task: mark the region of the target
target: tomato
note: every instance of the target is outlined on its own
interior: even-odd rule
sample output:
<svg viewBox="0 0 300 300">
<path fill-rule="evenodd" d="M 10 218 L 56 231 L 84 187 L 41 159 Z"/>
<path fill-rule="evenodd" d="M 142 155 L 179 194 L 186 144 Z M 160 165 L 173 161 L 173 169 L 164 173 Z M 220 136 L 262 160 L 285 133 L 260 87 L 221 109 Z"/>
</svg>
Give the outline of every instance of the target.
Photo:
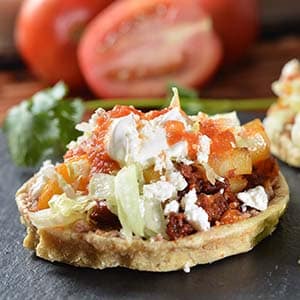
<svg viewBox="0 0 300 300">
<path fill-rule="evenodd" d="M 240 58 L 254 41 L 257 35 L 259 24 L 259 10 L 257 0 L 197 0 L 212 18 L 214 26 L 214 28 L 221 38 L 224 46 L 225 63 L 231 63 Z"/>
<path fill-rule="evenodd" d="M 89 86 L 97 95 L 105 97 L 122 97 L 159 96 L 165 94 L 167 83 L 175 82 L 184 86 L 195 87 L 203 84 L 211 77 L 216 70 L 222 57 L 222 47 L 219 39 L 214 32 L 207 14 L 203 10 L 198 1 L 188 0 L 127 0 L 115 2 L 90 23 L 80 43 L 78 56 L 81 69 Z"/>
<path fill-rule="evenodd" d="M 31 69 L 38 77 L 51 84 L 63 79 L 69 86 L 78 88 L 84 85 L 84 80 L 78 66 L 76 54 L 79 38 L 87 23 L 112 1 L 107 0 L 25 0 L 22 6 L 18 17 L 16 29 L 16 43 L 20 53 Z"/>
</svg>

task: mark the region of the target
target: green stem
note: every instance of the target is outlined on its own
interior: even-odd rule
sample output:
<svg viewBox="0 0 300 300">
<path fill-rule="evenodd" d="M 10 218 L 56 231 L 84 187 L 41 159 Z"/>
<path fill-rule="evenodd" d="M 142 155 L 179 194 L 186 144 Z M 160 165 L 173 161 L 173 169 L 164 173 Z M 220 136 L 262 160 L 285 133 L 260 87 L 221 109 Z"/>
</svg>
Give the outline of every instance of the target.
<svg viewBox="0 0 300 300">
<path fill-rule="evenodd" d="M 273 98 L 242 99 L 206 99 L 202 98 L 198 99 L 193 99 L 181 98 L 181 106 L 186 112 L 190 114 L 194 114 L 200 111 L 210 114 L 221 112 L 226 112 L 235 110 L 238 111 L 263 111 L 267 110 L 270 105 L 277 99 Z M 156 98 L 152 99 L 114 99 L 96 100 L 92 100 L 84 102 L 85 106 L 87 110 L 94 110 L 100 107 L 104 109 L 109 109 L 113 108 L 116 104 L 128 105 L 132 105 L 138 108 L 147 109 L 159 109 L 163 107 L 168 105 L 168 101 L 163 98 Z"/>
</svg>

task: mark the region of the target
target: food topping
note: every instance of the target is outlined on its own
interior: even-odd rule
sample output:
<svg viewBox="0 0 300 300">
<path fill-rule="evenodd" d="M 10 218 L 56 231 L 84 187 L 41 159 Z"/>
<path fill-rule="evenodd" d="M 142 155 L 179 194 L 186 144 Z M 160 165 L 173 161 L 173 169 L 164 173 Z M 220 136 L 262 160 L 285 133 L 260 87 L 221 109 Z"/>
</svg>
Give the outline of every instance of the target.
<svg viewBox="0 0 300 300">
<path fill-rule="evenodd" d="M 279 98 L 277 102 L 271 106 L 264 121 L 265 128 L 273 144 L 276 145 L 282 143 L 289 144 L 290 152 L 299 153 L 300 143 L 300 134 L 299 136 L 300 128 L 300 63 L 297 59 L 293 59 L 286 64 L 283 68 L 279 80 L 273 83 L 272 87 L 274 92 Z"/>
<path fill-rule="evenodd" d="M 212 227 L 236 222 L 250 217 L 266 209 L 274 194 L 273 190 L 278 174 L 278 167 L 269 150 L 270 144 L 259 119 L 241 126 L 235 113 L 214 116 L 210 117 L 202 113 L 195 116 L 188 116 L 181 110 L 176 89 L 170 107 L 162 110 L 144 113 L 132 107 L 117 106 L 111 111 L 97 110 L 89 121 L 77 125 L 77 129 L 82 131 L 83 135 L 70 144 L 63 163 L 55 165 L 45 164 L 37 175 L 37 179 L 31 190 L 31 194 L 36 198 L 36 207 L 31 211 L 37 227 L 56 226 L 66 226 L 80 220 L 95 230 L 121 229 L 119 235 L 131 240 L 136 236 L 146 239 L 154 238 L 158 235 L 166 239 L 174 240 L 201 231 L 207 231 Z"/>
</svg>

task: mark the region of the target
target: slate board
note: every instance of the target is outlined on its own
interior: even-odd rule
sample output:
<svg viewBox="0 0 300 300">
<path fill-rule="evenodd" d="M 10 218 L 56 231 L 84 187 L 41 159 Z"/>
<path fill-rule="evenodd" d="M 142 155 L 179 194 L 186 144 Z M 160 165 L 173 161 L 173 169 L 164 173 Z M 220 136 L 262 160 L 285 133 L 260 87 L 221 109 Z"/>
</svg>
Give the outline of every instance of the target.
<svg viewBox="0 0 300 300">
<path fill-rule="evenodd" d="M 50 263 L 36 257 L 29 251 L 21 247 L 25 231 L 19 220 L 19 216 L 14 199 L 15 191 L 25 180 L 31 176 L 30 172 L 17 169 L 10 161 L 3 135 L 0 131 L 0 235 L 1 239 L 0 254 L 0 299 L 108 299 L 236 299 L 300 299 L 300 266 L 297 262 L 300 258 L 300 171 L 281 163 L 282 170 L 288 181 L 291 192 L 291 200 L 287 211 L 274 233 L 262 242 L 250 252 L 225 259 L 209 265 L 199 266 L 192 269 L 190 274 L 186 274 L 182 271 L 167 273 L 157 273 L 139 272 L 120 268 L 103 270 L 94 270 L 74 267 L 58 263 Z M 250 114 L 245 114 L 241 117 L 244 121 L 255 116 Z"/>
</svg>

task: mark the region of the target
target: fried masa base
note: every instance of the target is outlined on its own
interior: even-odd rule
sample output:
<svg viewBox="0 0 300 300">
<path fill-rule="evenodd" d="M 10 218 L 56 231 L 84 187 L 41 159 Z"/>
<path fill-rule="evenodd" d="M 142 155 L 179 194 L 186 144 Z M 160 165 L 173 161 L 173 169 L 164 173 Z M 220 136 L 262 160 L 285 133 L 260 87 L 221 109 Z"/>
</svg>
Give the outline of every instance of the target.
<svg viewBox="0 0 300 300">
<path fill-rule="evenodd" d="M 272 140 L 271 143 L 271 150 L 272 154 L 279 158 L 281 160 L 292 166 L 296 167 L 300 167 L 300 148 L 294 145 L 291 140 L 287 135 L 280 135 L 277 141 L 276 142 Z"/>
<path fill-rule="evenodd" d="M 27 191 L 31 181 L 24 184 L 17 193 L 16 199 L 21 215 L 21 219 L 27 228 L 27 235 L 24 240 L 24 246 L 35 251 L 37 256 L 50 261 L 58 261 L 77 266 L 101 269 L 120 266 L 133 269 L 148 271 L 164 272 L 182 269 L 186 266 L 191 267 L 200 264 L 212 263 L 225 257 L 249 251 L 259 242 L 274 231 L 280 217 L 285 210 L 289 199 L 289 188 L 282 174 L 280 174 L 278 182 L 275 188 L 275 197 L 269 204 L 268 209 L 251 218 L 232 224 L 212 227 L 209 231 L 196 233 L 174 241 L 163 240 L 157 241 L 144 240 L 140 238 L 133 238 L 130 242 L 123 238 L 110 235 L 98 234 L 94 232 L 78 233 L 68 229 L 57 228 L 37 229 L 32 225 L 26 211 L 26 206 L 28 202 Z"/>
</svg>

